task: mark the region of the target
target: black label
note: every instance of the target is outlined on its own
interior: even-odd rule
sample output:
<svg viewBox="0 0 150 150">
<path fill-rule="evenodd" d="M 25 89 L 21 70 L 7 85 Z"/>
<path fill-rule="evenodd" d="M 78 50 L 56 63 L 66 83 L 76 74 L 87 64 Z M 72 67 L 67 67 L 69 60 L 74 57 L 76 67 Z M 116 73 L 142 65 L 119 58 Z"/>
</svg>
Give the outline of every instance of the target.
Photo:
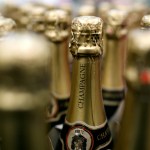
<svg viewBox="0 0 150 150">
<path fill-rule="evenodd" d="M 78 124 L 72 126 L 67 124 L 64 124 L 64 125 L 61 136 L 62 145 L 64 145 L 64 149 L 67 150 L 89 150 L 106 149 L 111 149 L 112 145 L 111 146 L 112 142 L 111 135 L 108 125 L 109 124 L 104 124 L 106 125 L 102 127 L 97 129 L 98 128 L 94 129 L 88 128 L 88 127 L 84 125 Z"/>
<path fill-rule="evenodd" d="M 102 89 L 102 91 L 103 99 L 109 101 L 114 101 L 119 102 L 125 98 L 125 90 L 124 89 L 119 91 L 120 90 L 110 90 Z"/>
</svg>

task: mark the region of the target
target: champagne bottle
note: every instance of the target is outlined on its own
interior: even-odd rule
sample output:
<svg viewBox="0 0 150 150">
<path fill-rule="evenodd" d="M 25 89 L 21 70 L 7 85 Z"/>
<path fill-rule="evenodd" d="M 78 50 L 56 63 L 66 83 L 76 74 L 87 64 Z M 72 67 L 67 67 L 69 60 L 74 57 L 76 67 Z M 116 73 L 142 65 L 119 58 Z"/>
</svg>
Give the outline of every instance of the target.
<svg viewBox="0 0 150 150">
<path fill-rule="evenodd" d="M 82 16 L 73 19 L 72 23 L 71 32 L 70 50 L 74 58 L 73 61 L 73 69 L 71 90 L 71 94 L 69 106 L 66 117 L 64 126 L 61 135 L 60 139 L 62 143 L 63 149 L 67 150 L 76 149 L 94 150 L 97 149 L 107 149 L 111 148 L 111 144 L 112 140 L 110 131 L 107 123 L 107 119 L 105 114 L 102 97 L 100 79 L 100 65 L 102 53 L 102 31 L 103 21 L 99 17 L 89 16 Z"/>
<path fill-rule="evenodd" d="M 150 128 L 149 130 L 150 122 L 150 99 L 149 101 L 150 93 L 150 67 L 149 63 L 150 49 L 150 41 L 149 43 L 150 35 L 150 31 L 148 30 L 143 30 L 137 29 L 132 31 L 129 35 L 129 43 L 128 50 L 129 48 L 127 65 L 125 73 L 126 80 L 128 89 L 125 104 L 124 112 L 121 124 L 120 130 L 115 146 L 115 150 L 149 150 L 150 148 L 149 140 L 150 136 Z"/>
<path fill-rule="evenodd" d="M 34 34 L 28 33 L 14 33 L 9 35 L 8 34 L 4 41 L 0 43 L 0 83 L 0 115 L 1 121 L 0 126 L 1 148 L 3 150 L 52 150 L 52 146 L 50 140 L 46 134 L 45 113 L 45 106 L 47 105 L 49 94 L 49 72 L 48 67 L 50 66 L 49 61 L 50 56 L 49 47 L 45 39 Z"/>
<path fill-rule="evenodd" d="M 58 9 L 54 9 L 56 10 L 47 11 L 45 15 L 46 25 L 45 36 L 49 39 L 51 48 L 52 55 L 51 64 L 51 91 L 52 98 L 54 99 L 54 108 L 52 114 L 50 111 L 47 117 L 47 121 L 49 122 L 50 121 L 52 126 L 59 124 L 61 124 L 64 122 L 64 118 L 66 114 L 66 111 L 68 107 L 68 104 L 70 96 L 70 75 L 69 68 L 68 55 L 68 51 L 67 47 L 68 43 L 67 44 L 69 33 L 69 20 L 68 14 L 66 11 Z"/>
<path fill-rule="evenodd" d="M 125 94 L 125 85 L 123 76 L 124 70 L 125 60 L 126 44 L 127 30 L 125 24 L 126 17 L 126 13 L 123 11 L 115 9 L 113 9 L 108 12 L 107 16 L 106 29 L 106 49 L 105 58 L 103 64 L 102 86 L 102 91 L 106 113 L 107 118 L 110 119 L 116 111 L 120 103 L 124 98 Z"/>
<path fill-rule="evenodd" d="M 141 25 L 142 29 L 150 29 L 150 15 L 144 15 L 141 20 Z"/>
</svg>

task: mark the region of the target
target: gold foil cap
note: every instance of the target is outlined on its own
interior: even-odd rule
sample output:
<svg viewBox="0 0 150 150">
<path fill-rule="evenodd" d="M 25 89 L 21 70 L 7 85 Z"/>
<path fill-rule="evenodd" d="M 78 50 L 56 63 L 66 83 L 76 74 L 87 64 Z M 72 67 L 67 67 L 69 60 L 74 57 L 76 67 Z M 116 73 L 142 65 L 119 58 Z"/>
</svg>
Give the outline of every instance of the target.
<svg viewBox="0 0 150 150">
<path fill-rule="evenodd" d="M 0 19 L 0 36 L 2 36 L 8 33 L 9 32 L 11 32 L 16 26 L 16 25 L 15 21 L 9 18 L 6 18 L 1 16 Z"/>
<path fill-rule="evenodd" d="M 3 101 L 3 105 L 5 108 L 10 109 L 18 109 L 22 106 L 23 107 L 22 103 L 27 106 L 28 104 L 28 109 L 32 104 L 33 102 L 45 105 L 46 104 L 48 100 L 49 78 L 49 61 L 50 57 L 49 46 L 48 42 L 42 37 L 26 32 L 21 32 L 23 33 L 18 33 L 8 34 L 4 41 L 0 43 L 0 84 L 0 97 L 1 97 L 0 101 L 1 105 Z M 10 105 L 14 103 L 14 107 Z M 15 106 L 15 100 L 17 104 Z M 26 100 L 27 105 L 25 103 Z M 33 101 L 31 102 L 28 101 Z"/>
<path fill-rule="evenodd" d="M 72 32 L 71 30 L 72 35 L 69 47 L 72 54 L 73 55 L 101 55 L 103 51 L 102 43 L 103 29 L 103 22 L 101 18 L 93 16 L 81 16 L 73 19 L 71 28 Z"/>
<path fill-rule="evenodd" d="M 119 26 L 123 24 L 124 24 L 124 22 L 127 16 L 127 13 L 125 11 L 116 9 L 110 9 L 112 10 L 108 11 L 107 18 L 107 24 L 109 24 L 113 26 Z"/>
<path fill-rule="evenodd" d="M 150 41 L 149 43 L 150 35 L 150 30 L 145 30 L 135 29 L 129 34 L 128 41 L 128 57 L 126 70 L 125 75 L 126 79 L 134 88 L 138 88 L 141 85 L 146 84 L 150 84 L 150 58 L 149 60 L 150 52 Z"/>
<path fill-rule="evenodd" d="M 107 19 L 106 24 L 107 24 L 106 27 L 106 34 L 108 38 L 120 38 L 127 34 L 127 30 L 126 25 L 127 14 L 126 11 L 121 10 L 117 9 L 110 9 L 112 10 L 108 11 L 106 21 Z"/>
<path fill-rule="evenodd" d="M 141 24 L 142 28 L 150 28 L 150 15 L 146 15 L 142 17 Z"/>
<path fill-rule="evenodd" d="M 46 12 L 45 15 L 46 25 L 46 29 L 45 34 L 51 41 L 56 42 L 60 42 L 66 39 L 69 35 L 69 30 L 70 20 L 69 15 L 66 11 L 59 9 L 54 9 L 56 10 L 51 10 Z"/>
</svg>

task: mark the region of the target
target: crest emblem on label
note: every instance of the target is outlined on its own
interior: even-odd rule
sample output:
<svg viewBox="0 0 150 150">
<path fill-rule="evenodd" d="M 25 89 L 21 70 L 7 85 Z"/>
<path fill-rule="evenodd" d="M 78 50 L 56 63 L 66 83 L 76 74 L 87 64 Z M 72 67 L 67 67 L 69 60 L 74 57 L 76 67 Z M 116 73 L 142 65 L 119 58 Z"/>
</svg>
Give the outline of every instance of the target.
<svg viewBox="0 0 150 150">
<path fill-rule="evenodd" d="M 66 142 L 67 142 L 66 144 L 68 149 L 71 150 L 92 150 L 93 144 L 93 137 L 91 133 L 86 129 L 82 126 L 78 126 L 71 128 L 68 133 L 66 139 L 67 137 Z"/>
</svg>

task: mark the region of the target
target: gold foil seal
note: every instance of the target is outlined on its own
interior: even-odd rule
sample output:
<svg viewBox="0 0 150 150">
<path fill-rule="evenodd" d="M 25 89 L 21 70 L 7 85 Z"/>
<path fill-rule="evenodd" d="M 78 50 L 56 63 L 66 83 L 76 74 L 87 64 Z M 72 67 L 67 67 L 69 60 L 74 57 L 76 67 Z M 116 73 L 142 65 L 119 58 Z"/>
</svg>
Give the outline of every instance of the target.
<svg viewBox="0 0 150 150">
<path fill-rule="evenodd" d="M 2 36 L 8 33 L 9 32 L 11 32 L 16 26 L 16 25 L 15 21 L 9 18 L 6 18 L 1 16 L 0 19 L 0 36 Z"/>
<path fill-rule="evenodd" d="M 106 33 L 107 37 L 114 38 L 119 38 L 127 34 L 126 24 L 127 14 L 125 11 L 117 9 L 113 9 L 109 11 L 108 12 L 107 14 L 106 25 L 107 23 L 106 28 Z"/>
<path fill-rule="evenodd" d="M 69 47 L 72 54 L 73 55 L 83 54 L 92 55 L 101 55 L 103 51 L 102 45 L 103 27 L 103 22 L 101 18 L 93 16 L 81 16 L 73 19 L 71 28 L 72 32 L 71 30 L 72 35 Z"/>
<path fill-rule="evenodd" d="M 45 35 L 52 41 L 55 42 L 60 42 L 66 40 L 66 39 L 69 35 L 69 27 L 70 21 L 69 14 L 65 11 L 60 9 L 56 9 L 54 10 L 48 11 L 45 13 L 46 27 Z"/>
<path fill-rule="evenodd" d="M 141 24 L 142 28 L 150 28 L 150 15 L 146 15 L 142 17 Z"/>
<path fill-rule="evenodd" d="M 150 41 L 149 43 L 150 36 L 150 32 L 149 30 L 145 30 L 135 29 L 129 34 L 128 51 L 128 57 L 126 70 L 125 75 L 127 81 L 131 83 L 132 83 L 133 87 L 134 85 L 136 89 L 137 88 L 142 84 L 145 84 L 145 82 L 149 82 L 150 84 L 150 71 L 149 67 L 150 45 Z"/>
</svg>

